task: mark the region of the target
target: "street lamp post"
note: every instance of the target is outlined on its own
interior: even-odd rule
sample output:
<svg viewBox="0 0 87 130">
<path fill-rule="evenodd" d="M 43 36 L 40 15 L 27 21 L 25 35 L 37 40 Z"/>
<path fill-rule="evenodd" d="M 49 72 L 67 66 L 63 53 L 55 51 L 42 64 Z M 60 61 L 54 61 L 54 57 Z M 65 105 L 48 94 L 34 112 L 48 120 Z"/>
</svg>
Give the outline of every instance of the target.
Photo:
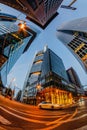
<svg viewBox="0 0 87 130">
<path fill-rule="evenodd" d="M 19 89 L 21 88 L 17 87 L 17 84 L 15 84 L 13 89 L 12 92 L 12 100 L 15 94 L 16 89 L 17 89 L 21 90 Z"/>
<path fill-rule="evenodd" d="M 11 100 L 12 96 L 12 88 L 11 87 L 13 83 L 16 79 L 14 78 L 13 77 L 9 85 L 8 86 L 7 91 L 6 89 L 5 95 L 7 98 L 9 95 Z"/>
</svg>

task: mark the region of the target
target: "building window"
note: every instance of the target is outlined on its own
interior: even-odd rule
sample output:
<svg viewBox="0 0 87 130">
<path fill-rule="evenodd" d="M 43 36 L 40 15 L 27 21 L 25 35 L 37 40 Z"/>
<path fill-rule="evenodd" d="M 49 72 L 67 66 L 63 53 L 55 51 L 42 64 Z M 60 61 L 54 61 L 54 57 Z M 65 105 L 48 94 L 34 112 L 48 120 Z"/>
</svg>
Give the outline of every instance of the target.
<svg viewBox="0 0 87 130">
<path fill-rule="evenodd" d="M 43 1 L 44 0 L 38 0 L 38 1 L 40 5 Z"/>
<path fill-rule="evenodd" d="M 36 54 L 36 56 L 42 56 L 43 54 L 44 53 L 40 53 Z"/>
<path fill-rule="evenodd" d="M 83 37 L 87 39 L 87 33 L 83 33 Z"/>
<path fill-rule="evenodd" d="M 35 61 L 34 64 L 37 64 L 42 63 L 43 60 L 37 60 L 39 61 Z"/>
<path fill-rule="evenodd" d="M 30 74 L 35 75 L 40 75 L 41 73 L 41 71 L 36 71 L 38 72 L 33 72 Z"/>
<path fill-rule="evenodd" d="M 31 7 L 34 11 L 37 9 L 37 5 L 36 0 L 27 0 L 27 1 Z"/>
</svg>

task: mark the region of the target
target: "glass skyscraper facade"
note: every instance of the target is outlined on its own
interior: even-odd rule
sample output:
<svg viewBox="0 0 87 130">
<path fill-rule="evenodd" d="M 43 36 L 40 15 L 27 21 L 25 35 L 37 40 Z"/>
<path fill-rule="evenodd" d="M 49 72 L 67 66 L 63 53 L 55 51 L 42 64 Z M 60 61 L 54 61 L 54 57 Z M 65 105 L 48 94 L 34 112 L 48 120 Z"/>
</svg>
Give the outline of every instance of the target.
<svg viewBox="0 0 87 130">
<path fill-rule="evenodd" d="M 46 47 L 44 47 L 44 50 L 38 52 L 35 56 L 30 72 L 28 72 L 24 85 L 22 96 L 21 100 L 24 102 L 31 104 L 37 104 L 41 101 L 43 100 L 47 101 L 51 101 L 53 103 L 63 104 L 66 103 L 71 103 L 72 97 L 72 93 L 75 93 L 75 89 L 73 85 L 69 85 L 68 77 L 63 63 L 62 59 L 53 52 L 53 51 Z M 63 101 L 65 100 L 64 98 L 65 96 L 67 101 Z M 68 99 L 69 97 L 69 101 Z"/>
<path fill-rule="evenodd" d="M 16 62 L 17 60 L 21 55 L 23 53 L 27 50 L 30 45 L 32 41 L 35 37 L 36 36 L 36 32 L 31 29 L 26 25 L 24 29 L 21 28 L 19 24 L 19 26 L 13 22 L 16 22 L 17 18 L 14 16 L 2 13 L 0 13 L 0 86 L 5 86 L 7 81 L 7 75 L 13 66 Z"/>
<path fill-rule="evenodd" d="M 75 70 L 71 67 L 71 68 L 68 69 L 67 72 L 68 77 L 71 84 L 75 85 L 77 93 L 80 93 L 78 94 L 83 93 L 83 89 L 79 78 Z"/>
<path fill-rule="evenodd" d="M 75 20 L 74 20 L 62 25 L 57 31 L 57 35 L 58 39 L 60 39 L 63 43 L 71 52 L 79 62 L 82 67 L 85 71 L 86 73 L 87 71 L 87 28 L 86 30 L 87 24 L 87 17 L 83 18 L 82 18 Z"/>
<path fill-rule="evenodd" d="M 52 20 L 56 17 L 58 13 L 57 14 L 57 10 L 61 4 L 63 0 L 23 0 L 25 1 L 21 0 L 16 0 L 10 1 L 12 0 L 8 1 L 10 0 L 0 0 L 0 2 L 16 9 L 20 11 L 26 15 L 27 19 L 31 20 L 32 21 L 43 28 L 45 28 L 51 21 Z"/>
</svg>

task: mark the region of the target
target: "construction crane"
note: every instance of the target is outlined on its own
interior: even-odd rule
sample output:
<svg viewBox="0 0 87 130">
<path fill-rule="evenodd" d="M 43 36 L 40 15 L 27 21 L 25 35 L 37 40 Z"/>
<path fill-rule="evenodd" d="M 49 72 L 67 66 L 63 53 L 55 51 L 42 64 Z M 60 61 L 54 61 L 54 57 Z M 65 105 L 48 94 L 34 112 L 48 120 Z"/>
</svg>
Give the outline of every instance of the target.
<svg viewBox="0 0 87 130">
<path fill-rule="evenodd" d="M 74 10 L 76 10 L 76 8 L 71 6 L 78 0 L 74 0 L 68 5 L 61 5 L 61 9 L 62 8 Z"/>
</svg>

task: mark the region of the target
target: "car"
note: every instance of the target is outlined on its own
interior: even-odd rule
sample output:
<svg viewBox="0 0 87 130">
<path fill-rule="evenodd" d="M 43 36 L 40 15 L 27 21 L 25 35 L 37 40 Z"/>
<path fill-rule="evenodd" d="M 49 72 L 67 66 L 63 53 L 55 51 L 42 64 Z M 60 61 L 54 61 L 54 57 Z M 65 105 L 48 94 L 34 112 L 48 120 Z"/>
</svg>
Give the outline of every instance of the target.
<svg viewBox="0 0 87 130">
<path fill-rule="evenodd" d="M 61 105 L 55 104 L 54 104 L 50 102 L 42 101 L 44 102 L 39 103 L 38 106 L 39 108 L 44 109 L 61 109 Z"/>
</svg>

